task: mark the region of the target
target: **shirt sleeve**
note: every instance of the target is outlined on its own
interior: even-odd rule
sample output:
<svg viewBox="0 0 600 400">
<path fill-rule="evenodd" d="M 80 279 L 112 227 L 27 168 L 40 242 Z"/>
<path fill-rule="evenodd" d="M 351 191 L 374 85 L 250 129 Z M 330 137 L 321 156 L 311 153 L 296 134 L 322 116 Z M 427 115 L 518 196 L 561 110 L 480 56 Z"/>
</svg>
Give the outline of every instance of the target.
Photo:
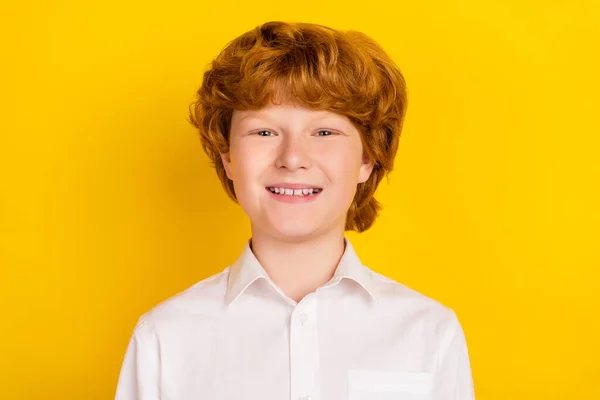
<svg viewBox="0 0 600 400">
<path fill-rule="evenodd" d="M 438 367 L 435 376 L 434 395 L 434 400 L 475 400 L 474 388 L 470 363 L 465 335 L 461 325 L 454 311 L 451 309 L 452 317 L 443 333 L 438 361 Z"/>
<path fill-rule="evenodd" d="M 147 316 L 143 315 L 139 319 L 129 342 L 124 358 L 120 372 L 116 393 L 115 400 L 160 400 L 160 363 L 158 341 L 154 330 Z"/>
</svg>

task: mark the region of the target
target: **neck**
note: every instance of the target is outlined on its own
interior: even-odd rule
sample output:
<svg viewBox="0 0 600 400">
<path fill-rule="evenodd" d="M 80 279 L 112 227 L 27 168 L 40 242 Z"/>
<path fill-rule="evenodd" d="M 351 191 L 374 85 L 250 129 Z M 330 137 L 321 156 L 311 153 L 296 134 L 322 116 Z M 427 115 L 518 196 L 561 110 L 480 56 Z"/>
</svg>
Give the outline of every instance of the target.
<svg viewBox="0 0 600 400">
<path fill-rule="evenodd" d="M 253 226 L 252 231 L 251 248 L 254 254 L 273 282 L 291 299 L 298 302 L 304 297 L 329 281 L 333 276 L 345 249 L 344 236 L 344 229 L 337 229 L 319 236 L 305 240 L 286 241 L 263 232 Z"/>
</svg>

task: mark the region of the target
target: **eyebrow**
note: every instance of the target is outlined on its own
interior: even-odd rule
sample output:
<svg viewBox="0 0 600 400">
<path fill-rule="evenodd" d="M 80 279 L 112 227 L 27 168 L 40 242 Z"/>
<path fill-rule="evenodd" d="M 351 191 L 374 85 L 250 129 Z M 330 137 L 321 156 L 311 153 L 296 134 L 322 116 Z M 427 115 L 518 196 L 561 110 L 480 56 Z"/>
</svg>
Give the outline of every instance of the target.
<svg viewBox="0 0 600 400">
<path fill-rule="evenodd" d="M 263 117 L 262 113 L 260 114 L 247 114 L 239 118 L 239 122 L 242 122 L 249 119 L 267 119 Z"/>
<path fill-rule="evenodd" d="M 348 121 L 343 118 L 337 117 L 333 115 L 327 114 L 321 114 L 310 119 L 310 122 L 313 123 L 318 120 L 327 123 L 332 122 L 330 123 L 342 124 L 346 127 L 353 125 Z M 278 121 L 273 121 L 267 113 L 261 112 L 259 111 L 254 113 L 245 115 L 239 118 L 238 122 L 240 123 L 244 122 L 248 120 L 259 120 L 270 123 L 278 123 Z"/>
</svg>

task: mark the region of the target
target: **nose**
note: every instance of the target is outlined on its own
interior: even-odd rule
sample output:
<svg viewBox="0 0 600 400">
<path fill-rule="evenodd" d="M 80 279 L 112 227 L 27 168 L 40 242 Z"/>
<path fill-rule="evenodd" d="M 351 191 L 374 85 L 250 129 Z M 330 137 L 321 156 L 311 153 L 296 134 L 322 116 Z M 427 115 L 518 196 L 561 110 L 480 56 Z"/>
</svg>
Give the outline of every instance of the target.
<svg viewBox="0 0 600 400">
<path fill-rule="evenodd" d="M 278 169 L 286 169 L 290 171 L 295 171 L 299 169 L 308 169 L 311 165 L 310 153 L 307 145 L 302 137 L 294 137 L 290 135 L 286 137 L 281 141 L 277 150 L 278 151 L 275 164 Z"/>
</svg>

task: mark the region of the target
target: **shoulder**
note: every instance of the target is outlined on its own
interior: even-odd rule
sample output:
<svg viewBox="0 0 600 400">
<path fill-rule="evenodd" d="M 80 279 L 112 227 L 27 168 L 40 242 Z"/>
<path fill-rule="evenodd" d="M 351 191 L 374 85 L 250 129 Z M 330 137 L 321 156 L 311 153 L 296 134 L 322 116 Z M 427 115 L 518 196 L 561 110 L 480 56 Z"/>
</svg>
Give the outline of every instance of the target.
<svg viewBox="0 0 600 400">
<path fill-rule="evenodd" d="M 466 348 L 466 340 L 463 329 L 455 310 L 438 301 L 386 276 L 371 270 L 374 287 L 378 290 L 379 304 L 379 317 L 386 322 L 385 326 L 390 328 L 396 333 L 401 332 L 412 340 L 413 344 L 420 343 L 424 344 L 426 348 L 434 352 L 435 358 L 439 364 L 449 354 L 453 354 Z"/>
<path fill-rule="evenodd" d="M 148 337 L 162 331 L 178 327 L 192 322 L 199 318 L 214 315 L 223 311 L 230 266 L 222 271 L 197 282 L 184 290 L 160 302 L 140 316 L 136 324 L 135 331 L 137 335 Z"/>
<path fill-rule="evenodd" d="M 459 324 L 457 316 L 453 309 L 430 297 L 395 280 L 372 270 L 370 270 L 372 282 L 377 291 L 380 307 L 383 313 L 391 318 L 394 316 L 401 316 L 404 321 L 411 320 L 414 324 L 426 327 L 430 330 L 441 332 L 455 329 Z"/>
</svg>

